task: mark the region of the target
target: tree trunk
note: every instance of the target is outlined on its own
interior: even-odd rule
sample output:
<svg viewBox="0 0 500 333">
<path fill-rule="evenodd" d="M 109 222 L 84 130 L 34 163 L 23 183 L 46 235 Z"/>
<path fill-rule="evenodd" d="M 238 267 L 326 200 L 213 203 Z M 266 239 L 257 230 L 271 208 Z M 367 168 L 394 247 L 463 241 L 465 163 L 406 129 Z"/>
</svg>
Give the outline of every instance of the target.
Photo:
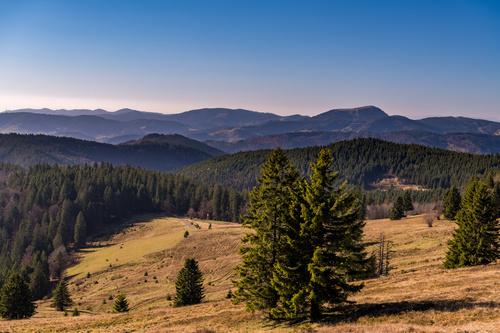
<svg viewBox="0 0 500 333">
<path fill-rule="evenodd" d="M 320 304 L 315 301 L 311 301 L 310 314 L 311 319 L 313 320 L 317 320 L 321 318 Z"/>
</svg>

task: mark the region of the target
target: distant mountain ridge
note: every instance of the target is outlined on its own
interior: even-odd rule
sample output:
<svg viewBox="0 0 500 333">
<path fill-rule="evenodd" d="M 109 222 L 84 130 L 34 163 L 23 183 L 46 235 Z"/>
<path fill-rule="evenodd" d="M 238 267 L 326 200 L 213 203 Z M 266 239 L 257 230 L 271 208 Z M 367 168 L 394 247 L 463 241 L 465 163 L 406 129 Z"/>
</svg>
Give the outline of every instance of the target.
<svg viewBox="0 0 500 333">
<path fill-rule="evenodd" d="M 104 162 L 116 165 L 124 165 L 128 164 L 158 171 L 171 171 L 216 156 L 220 155 L 220 151 L 210 147 L 206 149 L 198 149 L 191 144 L 185 145 L 177 137 L 177 143 L 171 142 L 168 138 L 164 138 L 161 144 L 145 141 L 134 144 L 114 145 L 71 138 L 42 135 L 0 134 L 0 161 L 26 167 L 39 163 L 44 163 L 66 165 L 80 165 Z M 209 153 L 210 150 L 218 153 L 215 154 Z M 191 140 L 186 138 L 186 143 Z"/>
<path fill-rule="evenodd" d="M 300 115 L 284 116 L 241 109 L 211 108 L 193 110 L 175 114 L 165 114 L 123 109 L 113 112 L 100 109 L 94 110 L 71 110 L 23 109 L 0 113 L 0 133 L 44 134 L 58 136 L 65 136 L 82 139 L 117 144 L 133 140 L 138 140 L 151 133 L 166 135 L 178 134 L 199 141 L 205 141 L 215 148 L 230 152 L 263 148 L 274 148 L 274 142 L 279 142 L 277 135 L 291 140 L 283 142 L 287 148 L 302 147 L 315 144 L 328 144 L 341 138 L 373 137 L 396 142 L 415 143 L 455 150 L 484 154 L 500 152 L 498 141 L 500 134 L 500 122 L 462 117 L 432 117 L 416 120 L 398 115 L 389 115 L 376 106 L 364 106 L 347 109 L 333 109 L 314 116 L 304 116 Z M 298 134 L 296 133 L 324 133 L 322 134 Z M 301 141 L 293 139 L 301 137 Z"/>
</svg>

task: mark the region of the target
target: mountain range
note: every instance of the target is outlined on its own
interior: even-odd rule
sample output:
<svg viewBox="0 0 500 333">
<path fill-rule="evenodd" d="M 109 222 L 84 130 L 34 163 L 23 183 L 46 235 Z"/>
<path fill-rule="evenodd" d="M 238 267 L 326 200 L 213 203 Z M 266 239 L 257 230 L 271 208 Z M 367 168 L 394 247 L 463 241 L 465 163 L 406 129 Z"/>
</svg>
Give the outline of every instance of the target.
<svg viewBox="0 0 500 333">
<path fill-rule="evenodd" d="M 75 110 L 21 109 L 0 113 L 0 133 L 44 134 L 56 136 L 63 136 L 115 144 L 138 140 L 151 133 L 166 134 L 177 134 L 199 141 L 203 141 L 216 148 L 228 152 L 273 148 L 279 145 L 285 148 L 291 148 L 315 145 L 324 145 L 341 140 L 371 137 L 399 143 L 413 143 L 452 150 L 479 154 L 500 153 L 500 123 L 492 121 L 462 117 L 432 117 L 416 120 L 396 115 L 391 116 L 375 106 L 365 106 L 351 109 L 335 109 L 313 116 L 292 115 L 286 116 L 239 109 L 214 108 L 193 110 L 176 114 L 164 114 L 125 109 L 111 112 L 100 109 L 96 110 Z"/>
</svg>

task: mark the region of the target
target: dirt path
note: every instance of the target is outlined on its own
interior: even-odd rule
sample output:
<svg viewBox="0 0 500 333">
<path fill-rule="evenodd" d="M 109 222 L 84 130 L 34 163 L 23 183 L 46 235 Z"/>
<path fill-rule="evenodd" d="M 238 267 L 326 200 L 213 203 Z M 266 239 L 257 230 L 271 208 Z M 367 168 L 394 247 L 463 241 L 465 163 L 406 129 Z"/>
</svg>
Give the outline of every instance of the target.
<svg viewBox="0 0 500 333">
<path fill-rule="evenodd" d="M 196 230 L 196 228 L 192 225 L 184 220 L 185 219 L 179 218 L 179 220 L 183 222 L 187 227 L 193 230 Z"/>
</svg>

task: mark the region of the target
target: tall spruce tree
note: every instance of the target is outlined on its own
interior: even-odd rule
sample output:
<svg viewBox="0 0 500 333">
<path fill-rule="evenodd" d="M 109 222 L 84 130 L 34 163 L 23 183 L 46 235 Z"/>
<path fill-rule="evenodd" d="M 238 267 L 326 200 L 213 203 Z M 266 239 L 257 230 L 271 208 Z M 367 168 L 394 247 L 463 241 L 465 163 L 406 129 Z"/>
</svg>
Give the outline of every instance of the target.
<svg viewBox="0 0 500 333">
<path fill-rule="evenodd" d="M 495 208 L 492 196 L 489 192 L 487 187 L 484 183 L 477 181 L 473 181 L 468 187 L 464 195 L 461 208 L 456 217 L 456 222 L 458 226 L 449 242 L 449 249 L 446 255 L 444 266 L 446 268 L 452 268 L 487 264 L 496 261 L 500 256 L 499 230 Z"/>
<path fill-rule="evenodd" d="M 71 306 L 73 302 L 72 301 L 70 297 L 69 291 L 65 280 L 61 280 L 57 285 L 53 293 L 53 299 L 51 305 L 55 307 L 57 311 L 62 311 L 67 307 Z"/>
<path fill-rule="evenodd" d="M 77 217 L 75 226 L 74 235 L 74 240 L 75 248 L 80 248 L 85 245 L 86 241 L 86 224 L 83 212 L 81 211 L 80 211 Z"/>
<path fill-rule="evenodd" d="M 0 291 L 0 314 L 3 318 L 10 319 L 19 319 L 28 318 L 34 315 L 36 307 L 33 302 L 31 293 L 29 287 L 19 273 L 14 273 L 2 287 Z"/>
<path fill-rule="evenodd" d="M 456 216 L 460 209 L 462 200 L 460 193 L 455 185 L 452 188 L 446 191 L 443 200 L 443 215 L 445 219 L 451 220 L 455 220 Z"/>
<path fill-rule="evenodd" d="M 405 190 L 404 194 L 403 195 L 403 209 L 405 212 L 414 210 L 413 201 L 409 190 Z"/>
<path fill-rule="evenodd" d="M 390 219 L 393 220 L 399 220 L 403 218 L 405 216 L 404 211 L 404 200 L 402 196 L 398 196 L 394 202 L 390 214 Z"/>
<path fill-rule="evenodd" d="M 361 219 L 361 210 L 355 192 L 345 192 L 346 183 L 336 188 L 334 184 L 338 175 L 331 170 L 332 160 L 330 151 L 326 150 L 321 151 L 317 163 L 312 165 L 313 175 L 310 182 L 299 178 L 297 172 L 291 167 L 286 159 L 276 159 L 283 151 L 275 150 L 262 170 L 263 175 L 268 175 L 274 161 L 281 163 L 281 170 L 288 170 L 289 178 L 271 184 L 279 184 L 281 191 L 261 185 L 252 192 L 249 210 L 252 214 L 244 218 L 257 231 L 253 239 L 255 247 L 242 250 L 243 262 L 237 269 L 241 279 L 235 283 L 238 288 L 235 294 L 238 300 L 244 300 L 248 310 L 260 309 L 269 311 L 271 318 L 283 317 L 294 318 L 308 311 L 312 318 L 317 319 L 321 314 L 321 307 L 327 303 L 334 305 L 345 302 L 348 296 L 360 290 L 363 286 L 347 283 L 365 273 L 369 260 L 361 240 L 363 223 Z M 272 227 L 274 221 L 279 238 L 273 239 Z M 276 248 L 275 257 L 271 250 Z M 269 242 L 274 239 L 276 243 Z"/>
<path fill-rule="evenodd" d="M 338 173 L 331 170 L 333 160 L 329 150 L 322 150 L 319 154 L 316 164 L 311 165 L 313 174 L 310 181 L 305 184 L 304 201 L 302 205 L 302 216 L 304 220 L 301 225 L 300 234 L 302 239 L 301 246 L 297 251 L 306 253 L 304 257 L 307 268 L 307 280 L 302 282 L 302 289 L 291 298 L 298 305 L 297 300 L 304 299 L 303 305 L 308 308 L 311 319 L 318 319 L 321 314 L 321 307 L 327 303 L 331 305 L 340 304 L 347 301 L 347 297 L 361 290 L 363 284 L 353 284 L 349 282 L 365 274 L 369 261 L 362 240 L 363 229 L 364 223 L 361 218 L 361 211 L 355 191 L 347 192 L 345 183 L 335 188 L 335 182 L 338 177 Z"/>
<path fill-rule="evenodd" d="M 34 300 L 39 300 L 46 296 L 50 289 L 50 279 L 43 266 L 43 261 L 38 261 L 35 266 L 34 270 L 30 277 L 30 284 L 29 286 Z"/>
<path fill-rule="evenodd" d="M 493 202 L 496 210 L 496 214 L 497 218 L 500 218 L 500 183 L 498 182 L 496 182 L 492 193 L 493 198 Z"/>
<path fill-rule="evenodd" d="M 196 304 L 200 303 L 204 296 L 203 279 L 203 275 L 198 266 L 198 262 L 193 258 L 186 258 L 184 266 L 179 272 L 179 274 L 175 284 L 176 288 L 176 294 L 174 300 L 174 307 Z"/>
<path fill-rule="evenodd" d="M 254 188 L 250 195 L 250 202 L 248 210 L 248 215 L 244 216 L 243 226 L 254 230 L 255 232 L 250 233 L 243 237 L 240 253 L 243 257 L 242 262 L 236 269 L 240 279 L 234 283 L 237 288 L 234 294 L 237 301 L 245 301 L 246 309 L 250 311 L 257 310 L 269 310 L 277 307 L 279 296 L 272 282 L 275 266 L 284 255 L 286 249 L 284 245 L 286 241 L 284 236 L 290 222 L 290 210 L 292 199 L 292 188 L 297 185 L 299 176 L 298 171 L 293 168 L 282 149 L 278 147 L 271 154 L 261 170 L 261 175 L 258 179 L 260 186 Z"/>
</svg>

